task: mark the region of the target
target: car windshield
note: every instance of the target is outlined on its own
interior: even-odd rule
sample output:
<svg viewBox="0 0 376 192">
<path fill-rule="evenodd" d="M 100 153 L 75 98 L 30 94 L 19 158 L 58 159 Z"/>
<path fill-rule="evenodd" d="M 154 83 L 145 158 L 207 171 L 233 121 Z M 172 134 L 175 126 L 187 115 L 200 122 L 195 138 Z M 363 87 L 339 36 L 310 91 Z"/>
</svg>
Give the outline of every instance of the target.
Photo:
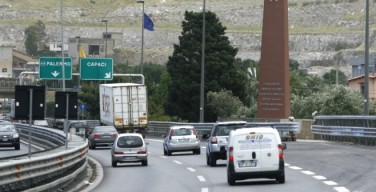
<svg viewBox="0 0 376 192">
<path fill-rule="evenodd" d="M 192 134 L 192 130 L 190 129 L 185 128 L 182 128 L 178 129 L 174 129 L 173 131 L 173 135 L 176 136 L 190 135 Z"/>
<path fill-rule="evenodd" d="M 12 125 L 0 125 L 0 132 L 8 132 L 15 131 L 14 126 Z"/>
<path fill-rule="evenodd" d="M 216 130 L 215 135 L 216 136 L 228 136 L 231 131 L 236 129 L 244 127 L 244 125 L 242 124 L 233 124 L 231 125 L 219 125 Z"/>
<path fill-rule="evenodd" d="M 118 141 L 117 146 L 121 148 L 131 148 L 142 147 L 143 145 L 142 139 L 140 137 L 136 136 L 123 136 L 118 139 Z"/>
</svg>

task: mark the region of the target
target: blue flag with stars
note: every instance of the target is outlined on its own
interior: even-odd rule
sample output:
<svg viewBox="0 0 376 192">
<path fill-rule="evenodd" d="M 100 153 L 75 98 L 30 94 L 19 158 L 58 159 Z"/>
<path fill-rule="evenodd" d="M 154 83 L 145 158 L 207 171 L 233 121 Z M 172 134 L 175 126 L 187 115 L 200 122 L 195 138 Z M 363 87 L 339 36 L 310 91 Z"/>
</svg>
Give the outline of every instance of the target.
<svg viewBox="0 0 376 192">
<path fill-rule="evenodd" d="M 153 22 L 148 15 L 144 13 L 144 29 L 146 29 L 150 31 L 154 31 L 154 26 Z"/>
</svg>

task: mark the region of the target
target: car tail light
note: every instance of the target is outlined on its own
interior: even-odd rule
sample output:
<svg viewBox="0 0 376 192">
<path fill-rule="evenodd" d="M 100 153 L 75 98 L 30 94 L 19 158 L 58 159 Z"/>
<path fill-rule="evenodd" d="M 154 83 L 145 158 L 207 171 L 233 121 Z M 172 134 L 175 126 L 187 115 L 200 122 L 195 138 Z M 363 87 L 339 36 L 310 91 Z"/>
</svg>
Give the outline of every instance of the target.
<svg viewBox="0 0 376 192">
<path fill-rule="evenodd" d="M 169 140 L 171 140 L 174 133 L 173 129 L 171 129 L 170 132 Z"/>
<path fill-rule="evenodd" d="M 234 161 L 233 152 L 233 147 L 229 147 L 229 158 L 228 156 L 229 161 Z"/>
<path fill-rule="evenodd" d="M 283 159 L 284 157 L 283 151 L 283 147 L 282 144 L 278 144 L 279 154 L 279 159 Z"/>
<path fill-rule="evenodd" d="M 100 135 L 98 134 L 94 134 L 94 138 L 97 139 L 101 138 L 100 137 Z"/>
<path fill-rule="evenodd" d="M 148 152 L 146 151 L 138 151 L 137 154 L 146 154 Z"/>
<path fill-rule="evenodd" d="M 118 134 L 112 134 L 112 138 L 116 139 Z"/>
<path fill-rule="evenodd" d="M 196 129 L 194 127 L 193 132 L 193 133 L 196 137 L 197 138 L 198 138 L 198 134 Z"/>
<path fill-rule="evenodd" d="M 216 137 L 212 137 L 211 140 L 211 144 L 217 144 L 217 138 Z"/>
<path fill-rule="evenodd" d="M 117 155 L 121 155 L 125 153 L 118 151 L 114 151 L 113 154 Z"/>
</svg>

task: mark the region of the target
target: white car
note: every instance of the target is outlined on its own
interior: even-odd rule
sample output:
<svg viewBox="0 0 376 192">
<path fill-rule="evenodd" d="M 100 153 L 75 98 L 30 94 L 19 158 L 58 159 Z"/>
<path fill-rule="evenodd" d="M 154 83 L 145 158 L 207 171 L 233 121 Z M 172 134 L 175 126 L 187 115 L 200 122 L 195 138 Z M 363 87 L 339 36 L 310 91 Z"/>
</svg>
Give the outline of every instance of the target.
<svg viewBox="0 0 376 192">
<path fill-rule="evenodd" d="M 141 162 L 143 166 L 147 166 L 148 164 L 148 156 L 147 147 L 142 135 L 138 133 L 122 133 L 124 134 L 119 134 L 114 142 L 114 143 L 111 150 L 112 162 L 112 167 L 116 167 L 118 162 L 124 163 L 128 163 Z"/>
<path fill-rule="evenodd" d="M 229 136 L 227 166 L 227 177 L 229 185 L 234 185 L 237 180 L 242 180 L 256 178 L 264 178 L 275 179 L 280 183 L 285 183 L 284 158 L 283 150 L 286 148 L 284 144 L 282 144 L 280 136 L 277 130 L 271 127 L 258 127 L 256 128 L 243 128 L 231 131 Z"/>
<path fill-rule="evenodd" d="M 200 149 L 200 143 L 197 131 L 193 126 L 189 125 L 181 125 L 177 126 L 174 126 L 170 127 L 169 131 L 163 142 L 163 147 L 164 155 L 172 156 L 172 152 L 191 151 L 195 154 L 200 154 L 201 150 Z"/>
</svg>

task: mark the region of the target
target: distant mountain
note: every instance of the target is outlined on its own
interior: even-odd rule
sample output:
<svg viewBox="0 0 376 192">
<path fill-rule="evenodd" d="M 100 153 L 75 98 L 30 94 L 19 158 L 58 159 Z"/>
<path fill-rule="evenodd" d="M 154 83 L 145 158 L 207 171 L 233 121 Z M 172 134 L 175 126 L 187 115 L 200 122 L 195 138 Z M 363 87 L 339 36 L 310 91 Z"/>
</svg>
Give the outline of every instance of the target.
<svg viewBox="0 0 376 192">
<path fill-rule="evenodd" d="M 134 0 L 70 0 L 56 1 L 34 0 L 4 0 L 0 4 L 0 44 L 15 45 L 20 50 L 24 50 L 24 29 L 31 24 L 39 20 L 45 23 L 47 27 L 46 31 L 52 44 L 61 40 L 60 9 L 60 3 L 63 2 L 63 18 L 65 39 L 77 36 L 100 38 L 105 29 L 105 24 L 100 20 L 104 19 L 108 20 L 108 32 L 123 32 L 123 41 L 116 52 L 116 56 L 122 58 L 132 64 L 138 64 L 141 44 L 141 23 L 142 5 Z M 298 60 L 302 68 L 306 68 L 310 71 L 321 74 L 331 69 L 336 63 L 333 59 L 335 54 L 341 51 L 344 56 L 340 69 L 349 73 L 348 58 L 358 55 L 364 55 L 365 2 L 358 0 L 289 0 L 290 59 Z M 206 9 L 216 13 L 223 25 L 227 27 L 227 34 L 233 46 L 239 48 L 238 58 L 259 60 L 260 55 L 262 18 L 263 14 L 263 0 L 217 0 L 215 1 L 206 1 Z M 184 11 L 191 11 L 202 12 L 203 0 L 146 0 L 144 5 L 145 11 L 154 21 L 155 31 L 151 32 L 146 30 L 144 35 L 145 39 L 145 61 L 156 62 L 164 65 L 173 50 L 173 44 L 178 42 L 181 31 L 181 23 L 184 18 Z M 370 40 L 371 54 L 375 49 L 375 11 L 370 11 Z M 372 1 L 370 10 L 375 10 L 376 4 Z"/>
</svg>

